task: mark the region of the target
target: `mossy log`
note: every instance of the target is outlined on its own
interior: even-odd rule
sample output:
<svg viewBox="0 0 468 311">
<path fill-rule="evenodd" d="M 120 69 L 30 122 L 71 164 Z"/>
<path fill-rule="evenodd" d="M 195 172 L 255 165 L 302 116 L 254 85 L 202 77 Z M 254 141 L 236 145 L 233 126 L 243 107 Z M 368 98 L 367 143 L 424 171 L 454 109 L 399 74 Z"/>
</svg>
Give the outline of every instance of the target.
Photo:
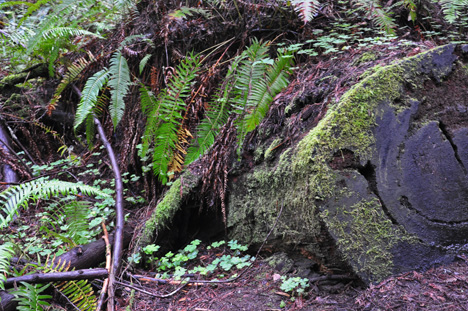
<svg viewBox="0 0 468 311">
<path fill-rule="evenodd" d="M 228 203 L 228 237 L 252 244 L 260 244 L 271 228 L 278 214 L 279 207 L 283 205 L 283 213 L 272 235 L 281 247 L 298 248 L 323 266 L 349 266 L 365 283 L 376 283 L 393 274 L 416 269 L 425 269 L 435 264 L 449 261 L 468 244 L 468 128 L 466 91 L 468 86 L 466 46 L 446 45 L 402 60 L 389 66 L 373 68 L 335 104 L 329 107 L 326 116 L 298 143 L 284 150 L 275 148 L 287 139 L 279 134 L 265 147 L 260 141 L 255 149 L 268 153 L 258 157 L 268 159 L 230 180 Z M 174 210 L 181 207 L 181 191 L 186 195 L 196 188 L 175 183 L 156 210 L 154 215 L 163 215 L 150 220 L 147 233 L 153 232 L 161 225 L 167 225 Z M 170 214 L 159 206 L 170 206 Z"/>
</svg>

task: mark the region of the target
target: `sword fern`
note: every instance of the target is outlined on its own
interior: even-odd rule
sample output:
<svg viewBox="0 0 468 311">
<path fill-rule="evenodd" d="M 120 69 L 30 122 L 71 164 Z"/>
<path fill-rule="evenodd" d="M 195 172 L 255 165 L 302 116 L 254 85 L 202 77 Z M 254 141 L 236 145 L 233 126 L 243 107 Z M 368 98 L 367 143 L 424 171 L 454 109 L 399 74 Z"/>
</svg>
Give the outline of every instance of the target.
<svg viewBox="0 0 468 311">
<path fill-rule="evenodd" d="M 250 47 L 235 59 L 225 79 L 224 87 L 220 89 L 214 99 L 210 104 L 205 116 L 198 127 L 195 143 L 189 148 L 186 158 L 186 164 L 191 163 L 206 151 L 213 143 L 216 136 L 231 114 L 235 113 L 239 116 L 236 123 L 238 135 L 238 145 L 241 146 L 246 134 L 254 129 L 259 124 L 266 114 L 274 98 L 287 84 L 293 62 L 292 52 L 280 53 L 276 60 L 269 58 L 268 51 L 268 44 L 254 40 Z"/>
<path fill-rule="evenodd" d="M 182 113 L 185 109 L 185 102 L 191 93 L 193 83 L 201 66 L 200 60 L 198 56 L 190 55 L 176 68 L 175 73 L 169 81 L 167 87 L 156 97 L 143 86 L 140 90 L 142 109 L 147 117 L 147 122 L 143 139 L 143 143 L 142 156 L 145 157 L 150 147 L 153 147 L 153 172 L 163 184 L 167 183 L 168 177 L 172 173 L 168 171 L 168 166 L 174 158 L 174 154 L 178 140 L 178 131 L 181 124 L 182 117 Z M 182 159 L 177 159 L 183 161 Z"/>
<path fill-rule="evenodd" d="M 110 196 L 98 188 L 79 183 L 74 183 L 57 180 L 50 180 L 42 178 L 11 187 L 1 193 L 0 194 L 0 218 L 0 229 L 5 227 L 10 223 L 14 216 L 14 215 L 18 213 L 18 209 L 22 207 L 27 208 L 27 204 L 29 200 L 47 199 L 53 196 L 73 194 L 77 194 L 80 192 L 86 195 L 98 195 L 106 198 Z"/>
</svg>

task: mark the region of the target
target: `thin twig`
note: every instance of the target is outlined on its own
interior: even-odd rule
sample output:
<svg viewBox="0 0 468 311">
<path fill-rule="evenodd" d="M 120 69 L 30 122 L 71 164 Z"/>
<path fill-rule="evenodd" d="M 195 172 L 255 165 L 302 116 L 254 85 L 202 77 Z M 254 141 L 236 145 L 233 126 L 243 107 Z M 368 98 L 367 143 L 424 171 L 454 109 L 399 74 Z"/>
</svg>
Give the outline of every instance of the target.
<svg viewBox="0 0 468 311">
<path fill-rule="evenodd" d="M 188 284 L 188 280 L 187 282 L 182 284 L 182 285 L 172 292 L 171 292 L 168 294 L 163 295 L 155 294 L 138 287 L 134 285 L 128 284 L 127 282 L 123 282 L 115 281 L 115 284 L 121 285 L 122 286 L 131 288 L 141 292 L 145 294 L 153 296 L 159 298 L 167 298 L 171 296 L 172 296 L 178 292 L 184 287 Z"/>
</svg>

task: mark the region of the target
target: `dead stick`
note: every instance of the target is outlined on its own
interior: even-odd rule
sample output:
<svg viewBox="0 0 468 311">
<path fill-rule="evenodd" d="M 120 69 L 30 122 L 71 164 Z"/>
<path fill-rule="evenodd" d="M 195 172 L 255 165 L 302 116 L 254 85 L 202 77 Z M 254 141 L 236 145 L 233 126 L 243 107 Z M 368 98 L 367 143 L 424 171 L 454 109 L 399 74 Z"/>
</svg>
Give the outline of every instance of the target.
<svg viewBox="0 0 468 311">
<path fill-rule="evenodd" d="M 105 222 L 102 222 L 102 226 L 104 234 L 103 238 L 106 244 L 106 268 L 109 272 L 110 271 L 111 261 L 111 247 L 109 241 L 109 237 L 108 232 L 104 223 Z M 102 308 L 103 303 L 105 298 L 105 295 L 107 291 L 109 280 L 107 277 L 104 281 L 101 291 L 100 295 L 96 309 L 96 311 L 100 311 Z"/>
<path fill-rule="evenodd" d="M 128 284 L 127 282 L 123 282 L 115 281 L 115 283 L 120 285 L 124 287 L 128 287 L 134 289 L 143 293 L 149 295 L 159 298 L 167 298 L 171 296 L 172 296 L 178 292 L 188 284 L 188 282 L 187 282 L 183 284 L 175 290 L 174 291 L 164 295 L 155 294 L 145 290 L 141 288 L 134 285 Z"/>
</svg>

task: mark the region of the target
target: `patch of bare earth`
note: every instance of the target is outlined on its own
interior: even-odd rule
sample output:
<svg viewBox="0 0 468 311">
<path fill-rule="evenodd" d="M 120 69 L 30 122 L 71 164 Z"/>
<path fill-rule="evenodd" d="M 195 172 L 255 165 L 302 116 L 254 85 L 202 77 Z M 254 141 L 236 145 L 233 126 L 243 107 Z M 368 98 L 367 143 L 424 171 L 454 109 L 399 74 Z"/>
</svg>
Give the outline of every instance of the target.
<svg viewBox="0 0 468 311">
<path fill-rule="evenodd" d="M 432 268 L 425 272 L 410 272 L 389 278 L 376 285 L 371 285 L 366 290 L 358 280 L 332 280 L 328 279 L 312 282 L 305 296 L 297 298 L 293 303 L 287 294 L 281 291 L 280 286 L 281 280 L 275 280 L 278 272 L 263 261 L 259 261 L 237 280 L 229 283 L 207 284 L 194 284 L 185 286 L 175 294 L 166 298 L 159 298 L 136 291 L 133 304 L 130 310 L 192 310 L 196 311 L 243 310 L 305 310 L 328 311 L 361 310 L 367 311 L 384 310 L 468 310 L 468 257 L 461 255 L 456 262 L 449 265 Z M 142 281 L 141 285 L 154 294 L 161 295 L 167 294 L 179 288 L 178 284 L 170 285 Z M 118 310 L 124 310 L 128 305 L 130 298 L 128 290 L 123 290 Z M 281 308 L 282 300 L 286 305 Z"/>
</svg>

